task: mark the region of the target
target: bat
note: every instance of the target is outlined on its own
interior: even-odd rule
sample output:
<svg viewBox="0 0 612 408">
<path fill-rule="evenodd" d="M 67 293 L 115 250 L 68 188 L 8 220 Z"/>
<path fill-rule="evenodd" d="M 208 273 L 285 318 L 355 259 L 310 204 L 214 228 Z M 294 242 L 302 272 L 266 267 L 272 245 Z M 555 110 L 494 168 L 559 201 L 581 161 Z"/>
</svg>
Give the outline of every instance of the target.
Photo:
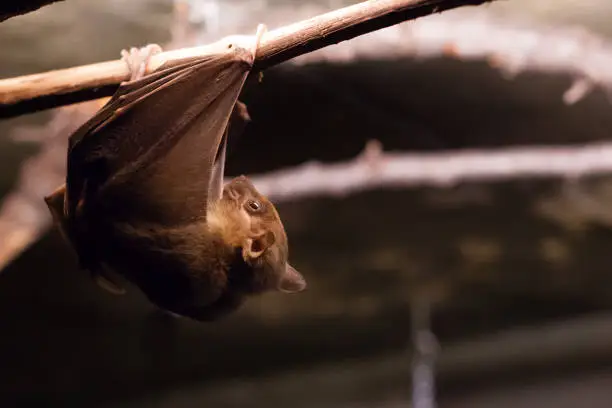
<svg viewBox="0 0 612 408">
<path fill-rule="evenodd" d="M 280 217 L 273 203 L 259 192 L 246 176 L 239 176 L 223 185 L 228 140 L 239 136 L 250 120 L 247 107 L 237 99 L 253 66 L 258 44 L 265 27 L 260 25 L 254 46 L 251 50 L 233 44 L 225 52 L 193 59 L 175 66 L 163 65 L 148 75 L 144 74 L 149 58 L 162 50 L 156 45 L 121 52 L 131 71 L 131 80 L 122 83 L 111 99 L 94 116 L 71 135 L 68 146 L 66 183 L 44 198 L 57 227 L 76 253 L 81 269 L 88 270 L 98 285 L 115 294 L 125 294 L 121 279 L 136 285 L 154 305 L 170 313 L 200 321 L 216 320 L 238 309 L 249 296 L 271 291 L 298 293 L 306 288 L 305 278 L 288 263 L 288 239 Z"/>
</svg>

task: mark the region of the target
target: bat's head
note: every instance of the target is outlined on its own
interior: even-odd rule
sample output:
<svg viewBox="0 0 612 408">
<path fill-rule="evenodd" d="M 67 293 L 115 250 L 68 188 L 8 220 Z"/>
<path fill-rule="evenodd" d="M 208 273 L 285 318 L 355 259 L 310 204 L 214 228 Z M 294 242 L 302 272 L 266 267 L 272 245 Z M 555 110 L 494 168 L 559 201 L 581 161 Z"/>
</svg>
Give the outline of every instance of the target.
<svg viewBox="0 0 612 408">
<path fill-rule="evenodd" d="M 230 181 L 224 188 L 222 197 L 216 205 L 215 215 L 209 220 L 214 223 L 223 224 L 223 236 L 225 241 L 232 246 L 241 248 L 241 253 L 244 262 L 253 269 L 252 279 L 248 286 L 251 291 L 258 292 L 269 290 L 277 290 L 288 293 L 300 292 L 306 288 L 306 282 L 302 275 L 288 263 L 288 240 L 285 230 L 275 206 L 264 196 L 258 192 L 253 184 L 244 176 L 239 176 Z"/>
</svg>

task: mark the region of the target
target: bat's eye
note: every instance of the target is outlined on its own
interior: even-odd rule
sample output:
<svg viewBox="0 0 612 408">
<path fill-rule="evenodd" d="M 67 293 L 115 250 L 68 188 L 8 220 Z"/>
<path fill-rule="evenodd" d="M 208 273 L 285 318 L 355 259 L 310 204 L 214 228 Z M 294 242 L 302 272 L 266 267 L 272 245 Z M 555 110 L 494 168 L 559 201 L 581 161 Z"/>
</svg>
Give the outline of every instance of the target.
<svg viewBox="0 0 612 408">
<path fill-rule="evenodd" d="M 260 202 L 256 200 L 248 200 L 246 204 L 249 210 L 256 212 L 260 211 L 262 208 L 262 206 Z"/>
</svg>

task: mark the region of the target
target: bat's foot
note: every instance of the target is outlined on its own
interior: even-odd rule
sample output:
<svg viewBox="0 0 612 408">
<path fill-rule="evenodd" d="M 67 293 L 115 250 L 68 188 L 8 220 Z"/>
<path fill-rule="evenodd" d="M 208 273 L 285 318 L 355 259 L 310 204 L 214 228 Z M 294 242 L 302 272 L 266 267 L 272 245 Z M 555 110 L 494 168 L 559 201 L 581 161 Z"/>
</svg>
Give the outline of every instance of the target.
<svg viewBox="0 0 612 408">
<path fill-rule="evenodd" d="M 156 44 L 148 44 L 147 46 L 140 48 L 132 47 L 129 51 L 125 49 L 121 51 L 122 60 L 125 61 L 130 72 L 130 81 L 134 81 L 140 79 L 145 76 L 148 63 L 151 57 L 162 52 L 162 48 Z"/>
</svg>

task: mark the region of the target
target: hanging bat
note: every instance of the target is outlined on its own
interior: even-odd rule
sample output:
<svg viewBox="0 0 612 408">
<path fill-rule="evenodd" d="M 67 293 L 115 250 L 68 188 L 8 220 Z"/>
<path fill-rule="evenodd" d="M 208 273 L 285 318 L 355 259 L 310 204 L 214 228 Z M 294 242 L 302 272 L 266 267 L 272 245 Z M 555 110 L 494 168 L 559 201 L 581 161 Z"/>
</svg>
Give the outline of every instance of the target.
<svg viewBox="0 0 612 408">
<path fill-rule="evenodd" d="M 288 263 L 288 239 L 279 215 L 273 204 L 243 175 L 222 186 L 228 140 L 240 134 L 250 119 L 245 105 L 237 100 L 252 67 L 263 26 L 259 26 L 256 44 L 251 50 L 235 45 L 216 55 L 195 58 L 176 66 L 163 65 L 148 75 L 144 74 L 149 58 L 162 50 L 156 45 L 121 52 L 130 69 L 131 80 L 123 83 L 108 103 L 69 138 L 66 183 L 45 199 L 57 225 L 78 256 L 80 267 L 89 271 L 99 285 L 117 295 L 126 292 L 117 279 L 121 277 L 136 285 L 152 303 L 169 312 L 201 321 L 215 320 L 239 308 L 248 296 L 274 290 L 290 293 L 300 292 L 307 286 L 304 277 Z"/>
</svg>

